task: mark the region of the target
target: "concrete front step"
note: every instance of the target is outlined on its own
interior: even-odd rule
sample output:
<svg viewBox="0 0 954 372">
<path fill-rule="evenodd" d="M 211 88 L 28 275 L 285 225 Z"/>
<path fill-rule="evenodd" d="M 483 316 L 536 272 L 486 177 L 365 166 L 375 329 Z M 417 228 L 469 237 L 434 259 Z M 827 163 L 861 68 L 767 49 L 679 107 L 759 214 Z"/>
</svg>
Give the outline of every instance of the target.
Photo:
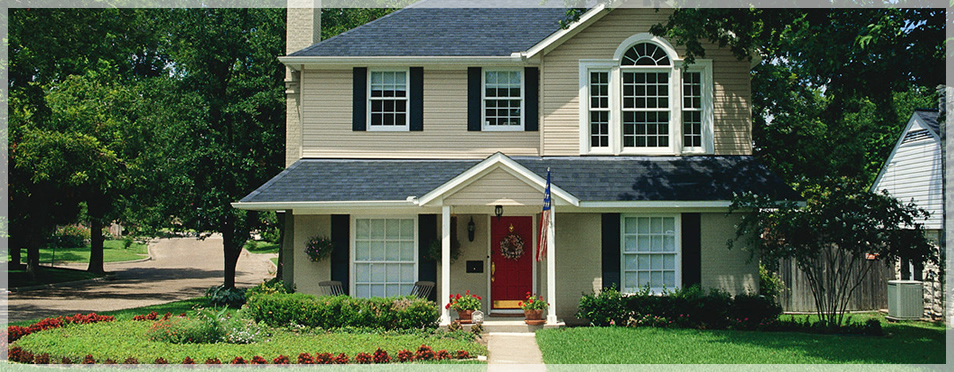
<svg viewBox="0 0 954 372">
<path fill-rule="evenodd" d="M 532 326 L 525 323 L 522 317 L 491 317 L 485 319 L 482 325 L 484 333 L 496 332 L 505 333 L 532 333 L 544 328 L 556 328 L 563 327 L 565 323 L 561 322 L 554 324 L 549 324 Z M 463 329 L 468 332 L 473 325 L 467 324 L 463 324 Z"/>
</svg>

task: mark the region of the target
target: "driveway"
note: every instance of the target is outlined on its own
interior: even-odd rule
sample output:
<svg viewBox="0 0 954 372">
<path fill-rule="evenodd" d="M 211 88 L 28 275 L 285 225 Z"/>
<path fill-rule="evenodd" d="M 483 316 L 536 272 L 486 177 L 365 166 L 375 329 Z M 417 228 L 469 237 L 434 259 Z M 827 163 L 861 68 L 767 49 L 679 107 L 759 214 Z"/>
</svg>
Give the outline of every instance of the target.
<svg viewBox="0 0 954 372">
<path fill-rule="evenodd" d="M 105 271 L 116 273 L 116 280 L 76 284 L 0 295 L 6 297 L 7 309 L 0 308 L 0 319 L 6 318 L 10 321 L 29 320 L 53 316 L 117 310 L 159 304 L 202 296 L 209 287 L 223 283 L 224 271 L 224 260 L 221 237 L 214 236 L 203 240 L 192 238 L 174 238 L 153 240 L 150 245 L 151 260 L 128 263 L 105 263 Z M 255 285 L 273 276 L 274 266 L 265 258 L 243 251 L 238 261 L 236 269 L 236 287 L 246 287 Z M 77 264 L 75 268 L 84 269 L 87 264 Z"/>
</svg>

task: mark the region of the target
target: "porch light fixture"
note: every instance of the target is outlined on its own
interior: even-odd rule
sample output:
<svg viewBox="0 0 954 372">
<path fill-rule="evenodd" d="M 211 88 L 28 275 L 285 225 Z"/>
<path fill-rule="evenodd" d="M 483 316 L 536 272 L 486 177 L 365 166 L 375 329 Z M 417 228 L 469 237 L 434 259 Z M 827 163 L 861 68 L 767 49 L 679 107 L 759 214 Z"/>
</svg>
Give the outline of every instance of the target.
<svg viewBox="0 0 954 372">
<path fill-rule="evenodd" d="M 467 223 L 468 238 L 470 242 L 473 242 L 475 238 L 475 224 L 472 216 L 468 224 Z"/>
<path fill-rule="evenodd" d="M 495 214 L 498 219 L 499 220 L 503 213 L 503 208 L 501 205 L 497 205 L 494 210 Z"/>
</svg>

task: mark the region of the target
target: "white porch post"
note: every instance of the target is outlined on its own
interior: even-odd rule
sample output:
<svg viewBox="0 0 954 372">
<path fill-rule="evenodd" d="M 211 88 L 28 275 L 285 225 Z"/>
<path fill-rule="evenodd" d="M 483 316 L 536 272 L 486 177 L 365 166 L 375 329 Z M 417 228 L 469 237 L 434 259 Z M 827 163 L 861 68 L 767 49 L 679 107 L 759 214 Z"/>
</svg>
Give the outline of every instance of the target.
<svg viewBox="0 0 954 372">
<path fill-rule="evenodd" d="M 549 309 L 547 313 L 547 323 L 553 325 L 557 324 L 557 318 L 556 311 L 557 307 L 556 294 L 556 287 L 555 283 L 556 277 L 555 260 L 556 246 L 554 226 L 555 226 L 555 209 L 551 203 L 549 223 L 546 227 L 547 231 L 547 249 L 546 253 L 547 265 L 547 300 L 549 303 Z"/>
<path fill-rule="evenodd" d="M 442 206 L 442 219 L 441 242 L 442 246 L 441 253 L 441 318 L 440 322 L 441 326 L 450 324 L 450 315 L 447 306 L 449 303 L 450 281 L 450 246 L 451 226 L 450 206 Z"/>
</svg>

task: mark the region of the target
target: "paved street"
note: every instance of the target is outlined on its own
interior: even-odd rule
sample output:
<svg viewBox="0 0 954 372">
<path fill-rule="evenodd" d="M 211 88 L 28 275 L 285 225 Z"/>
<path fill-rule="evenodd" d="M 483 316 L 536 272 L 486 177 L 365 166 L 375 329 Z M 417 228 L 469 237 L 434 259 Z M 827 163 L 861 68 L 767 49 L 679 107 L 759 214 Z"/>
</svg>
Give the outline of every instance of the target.
<svg viewBox="0 0 954 372">
<path fill-rule="evenodd" d="M 205 240 L 190 238 L 177 238 L 153 240 L 150 244 L 151 260 L 129 263 L 106 263 L 106 271 L 116 273 L 116 280 L 87 283 L 36 290 L 10 293 L 7 299 L 8 308 L 0 308 L 0 320 L 7 314 L 9 321 L 27 320 L 69 314 L 107 311 L 158 304 L 201 296 L 209 287 L 223 283 L 224 257 L 222 251 L 222 241 L 220 237 L 211 237 Z M 255 285 L 272 276 L 274 267 L 264 255 L 253 255 L 243 251 L 236 268 L 236 286 L 243 287 Z M 87 264 L 78 264 L 75 268 L 84 269 Z"/>
</svg>

